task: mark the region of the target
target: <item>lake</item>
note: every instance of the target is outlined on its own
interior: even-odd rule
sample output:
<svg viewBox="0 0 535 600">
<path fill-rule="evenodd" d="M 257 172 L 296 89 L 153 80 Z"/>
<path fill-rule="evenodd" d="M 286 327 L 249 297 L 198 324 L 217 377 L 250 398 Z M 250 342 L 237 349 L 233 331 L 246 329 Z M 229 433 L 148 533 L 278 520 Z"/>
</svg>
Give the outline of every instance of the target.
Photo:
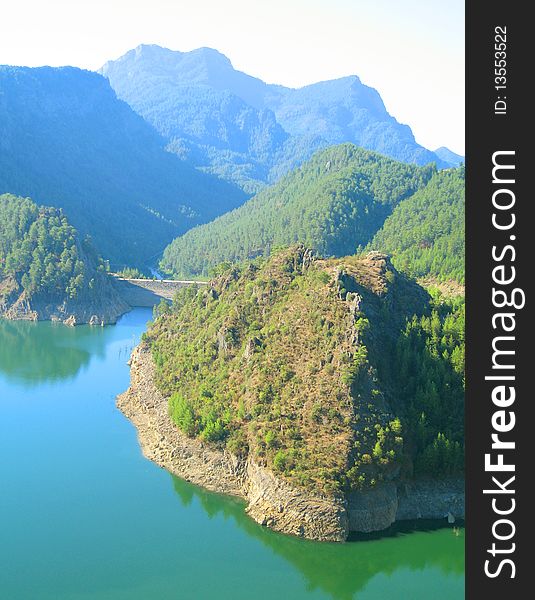
<svg viewBox="0 0 535 600">
<path fill-rule="evenodd" d="M 291 538 L 265 529 L 245 516 L 241 501 L 213 494 L 178 479 L 142 457 L 134 428 L 115 407 L 115 396 L 127 388 L 129 380 L 128 357 L 152 315 L 148 309 L 137 309 L 124 316 L 117 325 L 103 328 L 84 326 L 72 328 L 50 323 L 0 322 L 0 599 L 5 600 L 168 600 L 180 599 L 261 600 L 265 599 L 454 600 L 464 598 L 464 529 L 455 533 L 451 527 L 437 529 L 433 523 L 414 531 L 410 525 L 379 535 L 341 544 L 312 542 Z"/>
</svg>

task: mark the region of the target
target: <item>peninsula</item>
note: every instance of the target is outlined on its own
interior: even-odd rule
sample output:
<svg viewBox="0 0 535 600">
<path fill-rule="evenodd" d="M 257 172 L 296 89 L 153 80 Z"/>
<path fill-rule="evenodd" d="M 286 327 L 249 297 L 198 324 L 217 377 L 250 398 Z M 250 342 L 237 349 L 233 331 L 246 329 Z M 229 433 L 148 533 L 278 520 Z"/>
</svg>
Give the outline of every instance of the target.
<svg viewBox="0 0 535 600">
<path fill-rule="evenodd" d="M 460 316 L 454 309 L 437 311 L 427 291 L 394 269 L 386 255 L 378 253 L 335 259 L 317 259 L 301 244 L 276 253 L 270 258 L 224 269 L 208 286 L 184 288 L 171 307 L 164 307 L 131 357 L 131 386 L 118 400 L 118 406 L 136 426 L 144 454 L 170 472 L 211 490 L 246 498 L 248 514 L 258 522 L 275 530 L 315 540 L 344 541 L 351 532 L 369 532 L 387 529 L 394 521 L 419 518 L 450 519 L 464 516 L 463 454 L 462 433 L 463 407 L 463 377 L 452 356 L 457 356 L 456 325 L 460 332 Z M 426 384 L 435 390 L 432 394 L 424 392 Z"/>
</svg>

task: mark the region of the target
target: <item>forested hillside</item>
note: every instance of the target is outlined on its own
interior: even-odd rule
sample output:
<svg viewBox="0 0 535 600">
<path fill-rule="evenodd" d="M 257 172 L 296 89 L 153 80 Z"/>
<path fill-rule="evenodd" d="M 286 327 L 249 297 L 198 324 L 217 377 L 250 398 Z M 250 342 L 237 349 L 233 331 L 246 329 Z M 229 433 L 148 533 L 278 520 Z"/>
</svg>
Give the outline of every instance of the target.
<svg viewBox="0 0 535 600">
<path fill-rule="evenodd" d="M 208 287 L 182 289 L 171 308 L 165 305 L 145 337 L 157 366 L 157 384 L 169 401 L 171 418 L 186 435 L 226 447 L 233 453 L 249 457 L 297 485 L 328 493 L 373 487 L 382 480 L 415 474 L 451 475 L 463 469 L 463 412 L 464 316 L 462 305 L 435 303 L 422 288 L 395 271 L 384 254 L 317 261 L 303 245 L 276 252 L 272 257 L 225 270 Z"/>
<path fill-rule="evenodd" d="M 90 242 L 80 237 L 61 209 L 38 206 L 28 198 L 23 198 L 8 194 L 0 195 L 0 313 L 14 318 L 21 316 L 29 318 L 70 316 L 68 306 L 84 305 L 78 313 L 93 312 L 97 316 L 103 312 L 117 316 L 116 312 L 128 309 L 117 296 L 106 274 L 106 264 L 99 258 Z"/>
<path fill-rule="evenodd" d="M 307 160 L 317 149 L 347 141 L 405 162 L 423 165 L 434 161 L 439 166 L 449 166 L 449 162 L 417 144 L 409 126 L 399 123 L 388 113 L 378 92 L 364 84 L 355 76 L 314 84 L 298 89 L 269 84 L 234 69 L 229 59 L 218 51 L 208 48 L 201 48 L 188 52 L 173 51 L 154 45 L 141 45 L 118 59 L 105 64 L 99 72 L 107 77 L 117 94 L 158 130 L 168 141 L 168 150 L 192 162 L 198 167 L 237 183 L 250 193 L 256 192 L 267 183 L 273 183 L 290 170 Z"/>
<path fill-rule="evenodd" d="M 63 208 L 70 221 L 83 235 L 90 234 L 98 250 L 118 267 L 125 263 L 145 266 L 146 262 L 155 259 L 169 241 L 192 226 L 206 221 L 242 203 L 247 197 L 237 188 L 202 172 L 164 150 L 164 139 L 125 103 L 118 100 L 106 79 L 97 74 L 70 67 L 50 68 L 0 67 L 0 192 L 31 196 L 36 202 Z"/>
<path fill-rule="evenodd" d="M 401 163 L 350 144 L 344 144 L 318 152 L 309 162 L 283 178 L 280 182 L 260 193 L 241 207 L 176 239 L 165 251 L 161 266 L 178 275 L 206 275 L 216 265 L 224 261 L 237 262 L 260 255 L 268 255 L 274 247 L 302 242 L 324 256 L 342 256 L 354 253 L 358 245 L 368 243 L 397 204 L 425 185 L 434 172 L 432 166 L 422 167 Z"/>
<path fill-rule="evenodd" d="M 64 295 L 75 297 L 87 283 L 86 266 L 81 256 L 80 245 L 75 229 L 70 225 L 61 210 L 49 207 L 39 207 L 28 198 L 21 198 L 7 194 L 0 196 L 0 277 L 14 276 L 29 295 L 40 293 Z M 91 248 L 86 244 L 86 250 Z M 96 255 L 91 256 L 96 261 Z"/>
<path fill-rule="evenodd" d="M 464 224 L 465 204 L 465 174 L 464 167 L 436 172 L 426 186 L 399 204 L 370 243 L 367 249 L 377 249 L 392 255 L 393 265 L 416 278 L 429 276 L 442 280 L 453 279 L 460 283 L 464 282 L 465 230 Z"/>
</svg>

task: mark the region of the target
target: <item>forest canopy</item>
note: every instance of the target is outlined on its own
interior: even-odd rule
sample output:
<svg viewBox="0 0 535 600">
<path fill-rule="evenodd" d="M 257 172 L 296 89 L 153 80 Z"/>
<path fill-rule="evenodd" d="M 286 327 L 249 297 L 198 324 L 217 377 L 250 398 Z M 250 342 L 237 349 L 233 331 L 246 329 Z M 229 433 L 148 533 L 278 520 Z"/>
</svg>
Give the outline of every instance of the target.
<svg viewBox="0 0 535 600">
<path fill-rule="evenodd" d="M 94 285 L 94 270 L 105 271 L 105 265 L 97 256 L 88 240 L 80 240 L 76 230 L 72 227 L 61 209 L 49 207 L 40 207 L 28 198 L 22 198 L 9 194 L 0 195 L 0 279 L 12 276 L 29 296 L 37 294 L 75 298 L 85 286 Z"/>
<path fill-rule="evenodd" d="M 179 276 L 208 275 L 211 269 L 222 262 L 236 263 L 259 256 L 268 256 L 274 248 L 291 245 L 297 242 L 303 243 L 323 256 L 342 256 L 354 253 L 358 245 L 366 245 L 382 225 L 395 206 L 424 186 L 436 170 L 433 166 L 421 167 L 405 164 L 347 143 L 318 152 L 311 160 L 253 198 L 244 205 L 208 224 L 195 228 L 172 242 L 165 250 L 162 262 L 163 268 Z"/>
<path fill-rule="evenodd" d="M 369 244 L 367 249 L 375 249 L 391 254 L 394 266 L 416 278 L 431 276 L 441 280 L 452 279 L 460 283 L 464 283 L 465 233 L 464 219 L 465 209 L 465 170 L 462 166 L 455 169 L 445 170 L 435 173 L 426 186 L 398 205 Z"/>
</svg>

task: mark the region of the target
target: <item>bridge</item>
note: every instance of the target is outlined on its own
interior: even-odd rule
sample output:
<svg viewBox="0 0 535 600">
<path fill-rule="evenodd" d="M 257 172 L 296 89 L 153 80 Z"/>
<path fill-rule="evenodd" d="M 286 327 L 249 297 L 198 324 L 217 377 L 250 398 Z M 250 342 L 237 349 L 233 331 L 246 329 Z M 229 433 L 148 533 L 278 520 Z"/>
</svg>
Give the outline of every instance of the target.
<svg viewBox="0 0 535 600">
<path fill-rule="evenodd" d="M 162 299 L 170 301 L 178 290 L 185 286 L 200 285 L 207 285 L 208 282 L 198 281 L 158 279 L 126 278 L 120 276 L 114 273 L 110 273 L 115 287 L 123 299 L 132 307 L 152 307 L 159 304 Z"/>
</svg>

